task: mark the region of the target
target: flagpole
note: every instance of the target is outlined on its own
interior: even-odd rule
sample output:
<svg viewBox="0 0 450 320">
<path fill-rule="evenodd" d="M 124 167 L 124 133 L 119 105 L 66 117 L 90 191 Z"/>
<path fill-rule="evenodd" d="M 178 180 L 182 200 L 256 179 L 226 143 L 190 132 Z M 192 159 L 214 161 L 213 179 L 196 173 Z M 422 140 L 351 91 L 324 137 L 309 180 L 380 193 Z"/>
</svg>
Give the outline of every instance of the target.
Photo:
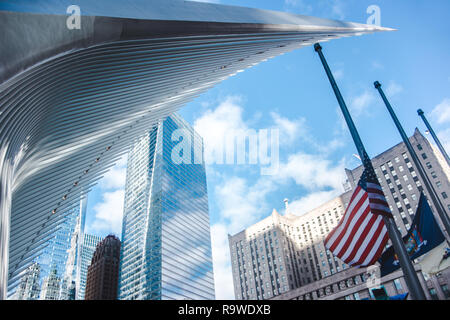
<svg viewBox="0 0 450 320">
<path fill-rule="evenodd" d="M 450 159 L 444 148 L 440 142 L 440 141 L 429 123 L 426 118 L 423 111 L 420 109 L 417 110 L 419 116 L 420 116 L 428 129 L 438 147 L 446 161 L 449 166 L 450 166 Z"/>
<path fill-rule="evenodd" d="M 429 195 L 444 226 L 444 234 L 447 240 L 449 239 L 450 231 L 450 223 L 449 218 L 434 188 L 421 163 L 408 138 L 395 113 L 392 107 L 386 97 L 381 87 L 381 85 L 377 80 L 374 83 L 375 88 L 377 89 L 383 100 L 407 148 L 411 156 L 417 170 L 422 180 Z"/>
<path fill-rule="evenodd" d="M 426 300 L 426 298 L 419 280 L 405 247 L 401 236 L 392 217 L 382 216 L 395 251 L 399 259 L 400 265 L 403 271 L 404 277 L 413 300 Z M 339 104 L 341 110 L 361 159 L 365 164 L 364 160 L 369 160 L 366 162 L 370 163 L 369 159 L 361 139 L 352 119 L 347 107 L 324 56 L 322 52 L 322 48 L 318 42 L 313 46 L 319 56 Z"/>
</svg>

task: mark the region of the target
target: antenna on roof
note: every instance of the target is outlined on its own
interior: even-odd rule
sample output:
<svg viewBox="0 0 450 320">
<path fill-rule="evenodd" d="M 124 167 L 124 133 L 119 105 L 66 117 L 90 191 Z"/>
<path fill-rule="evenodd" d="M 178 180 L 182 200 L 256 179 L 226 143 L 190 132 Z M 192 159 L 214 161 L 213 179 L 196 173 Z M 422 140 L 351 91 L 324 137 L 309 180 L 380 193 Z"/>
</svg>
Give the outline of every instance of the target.
<svg viewBox="0 0 450 320">
<path fill-rule="evenodd" d="M 286 214 L 289 213 L 289 205 L 288 201 L 290 201 L 286 198 L 283 200 L 285 204 L 285 208 Z"/>
</svg>

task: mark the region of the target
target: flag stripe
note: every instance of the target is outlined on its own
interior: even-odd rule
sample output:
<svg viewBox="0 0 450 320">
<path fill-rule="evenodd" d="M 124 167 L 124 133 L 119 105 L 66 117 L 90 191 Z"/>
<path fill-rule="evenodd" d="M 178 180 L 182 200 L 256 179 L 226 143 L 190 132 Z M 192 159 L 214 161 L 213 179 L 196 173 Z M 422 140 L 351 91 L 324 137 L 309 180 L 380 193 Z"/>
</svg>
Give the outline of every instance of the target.
<svg viewBox="0 0 450 320">
<path fill-rule="evenodd" d="M 357 239 L 358 234 L 362 232 L 369 222 L 372 215 L 369 215 L 371 209 L 367 206 L 364 206 L 361 210 L 360 218 L 353 224 L 352 228 L 349 228 L 344 236 L 340 242 L 343 245 L 337 248 L 336 248 L 335 252 L 339 255 L 344 257 L 346 252 L 353 241 Z"/>
<path fill-rule="evenodd" d="M 367 214 L 366 217 L 364 225 L 358 231 L 353 238 L 352 244 L 350 249 L 347 253 L 343 255 L 342 260 L 343 260 L 347 263 L 353 260 L 357 253 L 358 249 L 366 238 L 366 237 L 369 232 L 372 225 L 375 221 L 377 217 L 371 214 Z M 366 209 L 368 213 L 370 212 L 370 208 Z"/>
<path fill-rule="evenodd" d="M 371 265 L 375 264 L 381 255 L 388 242 L 389 238 L 388 232 L 386 227 L 383 232 L 384 232 L 384 237 L 383 235 L 382 243 L 379 247 L 376 253 L 370 262 L 369 265 Z"/>
<path fill-rule="evenodd" d="M 366 236 L 363 238 L 361 243 L 359 247 L 355 248 L 356 253 L 355 254 L 352 260 L 348 261 L 350 265 L 358 264 L 359 266 L 362 257 L 365 253 L 369 253 L 365 250 L 369 250 L 373 249 L 369 246 L 378 226 L 378 221 L 376 216 L 375 218 L 375 222 L 372 223 L 368 228 Z"/>
<path fill-rule="evenodd" d="M 352 212 L 356 205 L 357 206 L 361 201 L 365 201 L 365 199 L 361 199 L 366 196 L 366 194 L 364 190 L 358 186 L 353 195 L 349 205 L 343 217 L 335 228 L 330 233 L 326 238 L 325 243 L 329 245 L 330 247 L 335 243 L 336 239 L 345 226 L 345 225 L 349 219 L 349 215 L 348 212 Z"/>
<path fill-rule="evenodd" d="M 388 205 L 386 201 L 383 198 L 383 200 L 378 198 L 374 198 L 373 196 L 374 195 L 369 193 L 370 201 L 371 204 L 376 204 L 386 206 Z"/>
<path fill-rule="evenodd" d="M 330 242 L 330 251 L 334 251 L 338 245 L 339 246 L 347 231 L 350 225 L 353 226 L 357 220 L 363 212 L 359 209 L 364 205 L 367 206 L 368 202 L 367 195 L 363 190 L 361 193 L 361 197 L 359 197 L 359 201 L 354 205 L 353 209 L 349 214 L 348 212 L 344 215 L 346 218 L 344 222 L 340 227 L 336 228 L 337 232 L 333 238 Z"/>
<path fill-rule="evenodd" d="M 365 165 L 365 169 L 356 188 L 352 195 L 347 209 L 338 225 L 329 233 L 324 242 L 326 247 L 336 256 L 346 263 L 353 266 L 367 266 L 375 263 L 383 251 L 388 240 L 388 235 L 384 220 L 384 216 L 391 216 L 390 208 L 386 200 L 381 187 L 378 183 L 372 167 Z M 372 181 L 365 181 L 369 178 Z"/>
<path fill-rule="evenodd" d="M 370 253 L 367 257 L 361 264 L 363 266 L 368 266 L 371 261 L 375 259 L 375 261 L 378 260 L 380 255 L 376 255 L 377 252 L 382 251 L 385 247 L 386 242 L 383 243 L 384 237 L 384 236 L 387 232 L 386 228 L 382 228 L 380 232 L 375 239 L 376 241 L 373 245 L 373 247 Z"/>
<path fill-rule="evenodd" d="M 384 222 L 382 221 L 382 217 L 378 215 L 376 221 L 373 225 L 366 239 L 367 241 L 365 248 L 361 254 L 354 257 L 359 265 L 367 265 L 363 263 L 367 260 L 370 261 L 373 257 L 378 249 L 378 245 L 377 247 L 375 243 L 379 242 L 381 233 L 384 227 Z M 363 245 L 364 247 L 364 242 Z"/>
</svg>

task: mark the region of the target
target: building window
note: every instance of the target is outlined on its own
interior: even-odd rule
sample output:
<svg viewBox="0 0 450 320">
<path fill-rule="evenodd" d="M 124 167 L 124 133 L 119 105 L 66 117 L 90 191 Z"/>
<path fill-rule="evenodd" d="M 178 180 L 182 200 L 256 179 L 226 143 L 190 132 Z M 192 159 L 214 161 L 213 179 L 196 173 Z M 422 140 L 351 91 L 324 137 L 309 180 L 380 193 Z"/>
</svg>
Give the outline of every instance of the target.
<svg viewBox="0 0 450 320">
<path fill-rule="evenodd" d="M 427 168 L 430 169 L 432 168 L 432 166 L 430 162 L 427 162 L 426 165 Z"/>
<path fill-rule="evenodd" d="M 437 177 L 436 173 L 434 172 L 436 171 L 432 171 L 431 174 L 432 178 L 436 179 Z"/>
<path fill-rule="evenodd" d="M 398 157 L 395 157 L 394 161 L 397 163 L 400 161 Z"/>
<path fill-rule="evenodd" d="M 424 153 L 421 154 L 421 155 L 424 160 L 427 159 L 427 155 Z"/>
<path fill-rule="evenodd" d="M 441 193 L 443 198 L 446 199 L 449 197 L 447 196 L 446 192 L 443 192 Z"/>
<path fill-rule="evenodd" d="M 422 144 L 417 144 L 418 151 L 419 150 L 423 150 L 422 146 L 420 145 Z"/>
<path fill-rule="evenodd" d="M 397 291 L 397 293 L 402 293 L 403 291 L 403 289 L 401 283 L 399 279 L 395 279 L 394 281 L 394 285 Z"/>
<path fill-rule="evenodd" d="M 362 282 L 365 283 L 366 281 L 366 279 L 364 274 L 361 274 L 360 277 Z"/>
<path fill-rule="evenodd" d="M 404 170 L 403 166 L 399 166 L 399 171 L 401 172 L 405 171 Z"/>
<path fill-rule="evenodd" d="M 444 294 L 446 299 L 449 299 L 450 297 L 450 292 L 448 288 L 447 284 L 443 284 L 445 285 L 441 285 L 441 288 Z"/>
<path fill-rule="evenodd" d="M 434 288 L 430 288 L 432 289 L 429 289 L 429 292 L 431 296 L 432 300 L 438 300 L 438 297 L 435 289 Z"/>
<path fill-rule="evenodd" d="M 436 185 L 439 189 L 442 185 L 440 181 L 437 181 L 436 184 Z"/>
</svg>

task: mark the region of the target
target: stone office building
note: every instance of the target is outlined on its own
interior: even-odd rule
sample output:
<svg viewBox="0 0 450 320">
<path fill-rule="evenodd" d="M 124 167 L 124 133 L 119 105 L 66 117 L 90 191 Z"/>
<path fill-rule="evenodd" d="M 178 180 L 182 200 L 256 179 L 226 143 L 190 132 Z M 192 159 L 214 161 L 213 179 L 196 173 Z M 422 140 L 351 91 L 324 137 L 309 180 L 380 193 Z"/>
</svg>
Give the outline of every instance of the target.
<svg viewBox="0 0 450 320">
<path fill-rule="evenodd" d="M 405 235 L 412 222 L 420 196 L 420 192 L 424 192 L 425 196 L 430 199 L 428 191 L 424 189 L 424 184 L 417 171 L 410 155 L 406 148 L 405 144 L 402 142 L 372 158 L 372 163 L 397 225 L 402 235 Z M 432 184 L 438 195 L 441 202 L 449 215 L 450 209 L 450 184 L 449 180 L 450 174 L 450 169 L 438 149 L 431 145 L 429 141 L 416 129 L 413 135 L 409 139 Z M 354 189 L 363 171 L 363 167 L 360 166 L 352 170 L 346 169 L 347 179 L 346 186 L 346 190 L 350 190 Z M 435 214 L 436 220 L 442 229 L 443 228 L 438 216 Z M 429 201 L 432 211 L 436 212 L 433 202 Z"/>
<path fill-rule="evenodd" d="M 324 247 L 323 240 L 327 233 L 335 227 L 343 214 L 351 192 L 343 194 L 302 216 L 296 216 L 290 213 L 282 216 L 275 209 L 270 216 L 233 236 L 229 236 L 235 296 L 237 300 L 254 300 L 267 299 L 314 282 L 348 268 L 348 266 L 334 256 Z"/>
<path fill-rule="evenodd" d="M 389 297 L 407 293 L 408 289 L 402 272 L 400 269 L 382 277 L 379 276 L 379 267 L 375 266 L 365 268 L 350 268 L 318 281 L 290 291 L 272 298 L 274 300 L 375 300 L 374 289 L 383 288 Z M 428 300 L 443 300 L 450 299 L 449 283 L 450 275 L 450 267 L 444 270 L 426 280 L 422 272 L 420 265 L 415 264 L 415 268 L 421 285 Z M 410 299 L 409 294 L 405 299 Z"/>
<path fill-rule="evenodd" d="M 352 193 L 363 171 L 361 166 L 352 170 L 346 170 L 347 180 L 344 186 L 346 192 L 340 196 L 301 216 L 297 216 L 289 212 L 283 216 L 273 210 L 272 215 L 229 238 L 235 295 L 236 299 L 270 299 L 275 297 L 282 299 L 353 299 L 371 298 L 370 291 L 354 287 L 360 284 L 367 287 L 364 280 L 370 277 L 364 269 L 350 268 L 325 248 L 323 241 L 326 236 L 337 224 L 344 213 Z M 411 224 L 422 191 L 428 196 L 404 143 L 400 143 L 372 159 L 373 164 L 400 232 L 405 235 Z M 450 208 L 449 194 L 450 190 L 449 180 L 450 172 L 447 164 L 437 149 L 433 147 L 423 135 L 416 129 L 410 140 L 439 196 L 446 209 Z M 448 298 L 448 284 L 450 277 L 450 269 L 446 269 L 438 274 L 425 278 L 421 271 L 421 266 L 415 265 L 428 298 Z M 406 288 L 401 271 L 396 271 L 378 280 L 392 296 Z"/>
</svg>

